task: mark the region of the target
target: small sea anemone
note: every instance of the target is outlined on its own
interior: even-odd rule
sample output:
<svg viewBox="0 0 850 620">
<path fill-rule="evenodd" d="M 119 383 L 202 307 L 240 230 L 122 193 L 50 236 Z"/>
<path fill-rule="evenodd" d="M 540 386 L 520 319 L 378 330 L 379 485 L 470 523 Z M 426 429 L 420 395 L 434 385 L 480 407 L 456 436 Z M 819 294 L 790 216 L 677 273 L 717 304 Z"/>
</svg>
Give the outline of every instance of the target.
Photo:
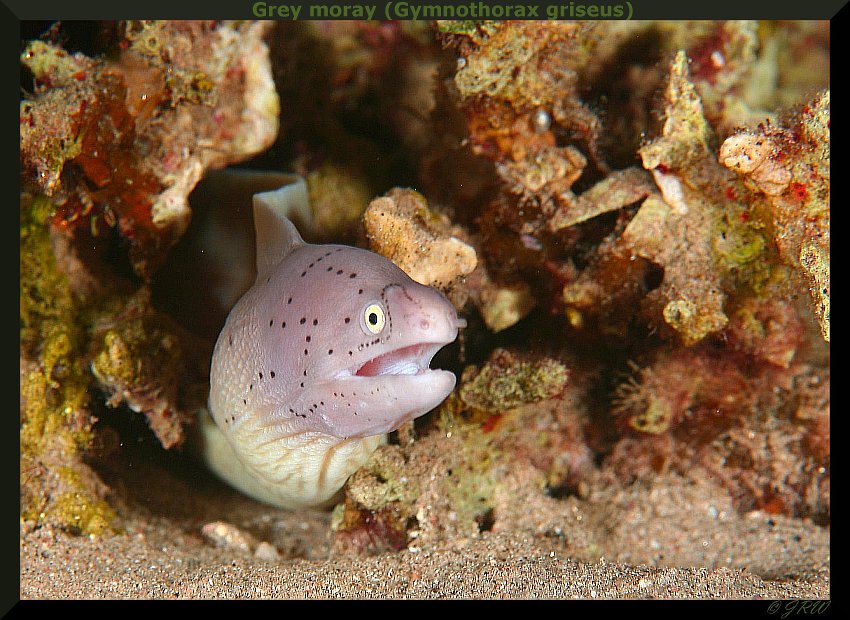
<svg viewBox="0 0 850 620">
<path fill-rule="evenodd" d="M 698 386 L 698 379 L 694 378 L 690 383 L 686 381 L 671 385 L 665 376 L 651 367 L 640 368 L 636 363 L 630 362 L 630 366 L 634 374 L 615 389 L 611 412 L 634 430 L 646 433 L 657 434 L 665 433 L 679 422 L 683 413 L 691 403 Z"/>
</svg>

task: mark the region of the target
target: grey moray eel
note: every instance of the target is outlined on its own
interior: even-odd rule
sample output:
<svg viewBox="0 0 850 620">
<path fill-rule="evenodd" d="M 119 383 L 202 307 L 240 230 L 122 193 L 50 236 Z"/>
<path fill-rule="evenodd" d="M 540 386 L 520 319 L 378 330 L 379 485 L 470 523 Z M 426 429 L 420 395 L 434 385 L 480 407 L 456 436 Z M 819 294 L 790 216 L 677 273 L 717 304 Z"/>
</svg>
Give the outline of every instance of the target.
<svg viewBox="0 0 850 620">
<path fill-rule="evenodd" d="M 290 218 L 310 221 L 305 180 L 292 176 L 279 176 L 285 181 L 279 188 L 253 195 L 253 206 L 256 241 L 256 280 L 231 310 L 217 340 L 211 363 L 208 411 L 201 411 L 199 422 L 202 455 L 212 472 L 250 497 L 277 507 L 292 509 L 324 506 L 333 500 L 350 475 L 364 464 L 390 431 L 438 406 L 455 387 L 456 378 L 450 371 L 430 369 L 430 362 L 439 349 L 455 340 L 465 322 L 441 292 L 413 281 L 399 267 L 378 254 L 345 245 L 317 245 L 304 242 Z"/>
</svg>

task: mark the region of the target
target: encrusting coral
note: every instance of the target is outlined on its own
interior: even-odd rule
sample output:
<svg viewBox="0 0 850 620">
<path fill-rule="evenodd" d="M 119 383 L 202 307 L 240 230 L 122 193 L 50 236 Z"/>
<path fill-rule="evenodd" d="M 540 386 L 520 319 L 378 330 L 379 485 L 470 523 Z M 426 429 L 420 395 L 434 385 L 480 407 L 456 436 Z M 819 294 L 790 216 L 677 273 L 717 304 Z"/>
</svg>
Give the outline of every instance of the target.
<svg viewBox="0 0 850 620">
<path fill-rule="evenodd" d="M 97 441 L 94 427 L 100 408 L 124 403 L 145 415 L 164 447 L 182 445 L 189 414 L 205 381 L 194 341 L 151 305 L 148 283 L 190 221 L 187 197 L 206 169 L 238 162 L 269 146 L 277 134 L 279 106 L 263 39 L 270 25 L 260 22 L 129 22 L 111 24 L 114 53 L 95 58 L 66 51 L 56 43 L 41 39 L 27 43 L 20 59 L 33 78 L 33 90 L 20 103 L 22 184 L 21 217 L 21 385 L 22 516 L 28 524 L 51 522 L 80 533 L 100 533 L 117 526 L 114 512 L 104 500 L 108 490 L 85 460 Z M 128 264 L 144 284 L 126 273 Z"/>
<path fill-rule="evenodd" d="M 306 177 L 320 240 L 359 243 L 393 260 L 417 281 L 440 288 L 469 321 L 457 346 L 444 352 L 459 377 L 457 389 L 433 414 L 405 427 L 351 479 L 333 516 L 334 548 L 340 552 L 383 552 L 426 543 L 442 536 L 499 530 L 508 481 L 519 467 L 550 500 L 584 498 L 593 471 L 623 483 L 667 472 L 705 471 L 728 488 L 736 506 L 829 522 L 830 102 L 828 75 L 829 27 L 821 22 L 689 21 L 503 21 L 414 22 L 122 22 L 109 25 L 113 54 L 96 57 L 66 50 L 48 37 L 24 44 L 22 60 L 34 83 L 21 105 L 21 165 L 26 195 L 21 204 L 22 515 L 29 525 L 54 520 L 77 532 L 94 533 L 116 528 L 106 488 L 80 455 L 91 447 L 104 404 L 140 411 L 164 447 L 180 446 L 194 406 L 204 398 L 207 349 L 161 310 L 149 288 L 158 272 L 184 273 L 168 254 L 189 224 L 188 194 L 206 170 L 236 163 L 265 150 L 259 165 L 295 171 Z"/>
<path fill-rule="evenodd" d="M 21 102 L 21 159 L 25 183 L 51 197 L 58 207 L 54 224 L 71 229 L 89 224 L 93 231 L 114 228 L 130 245 L 130 258 L 136 273 L 149 279 L 189 223 L 188 195 L 206 170 L 237 162 L 270 147 L 278 131 L 279 101 L 273 85 L 264 38 L 269 23 L 149 22 L 125 22 L 120 32 L 117 58 L 92 59 L 80 54 L 70 54 L 53 44 L 37 41 L 28 45 L 21 58 L 34 77 L 34 93 Z"/>
<path fill-rule="evenodd" d="M 372 201 L 363 216 L 364 227 L 372 250 L 390 259 L 418 283 L 444 290 L 448 290 L 464 276 L 472 272 L 478 263 L 475 249 L 455 236 L 461 231 L 453 231 L 448 219 L 429 209 L 423 196 L 412 190 L 393 189 L 388 194 Z"/>
<path fill-rule="evenodd" d="M 21 456 L 21 512 L 23 521 L 32 525 L 54 519 L 76 533 L 99 534 L 114 526 L 115 513 L 104 500 L 107 490 L 88 465 L 82 462 L 82 455 L 90 446 L 93 438 L 88 387 L 90 380 L 84 360 L 84 332 L 78 322 L 82 311 L 70 288 L 67 277 L 59 270 L 53 255 L 49 231 L 43 224 L 53 208 L 50 201 L 42 197 L 23 196 L 21 203 L 21 422 L 20 436 Z"/>
<path fill-rule="evenodd" d="M 762 125 L 757 130 L 741 132 L 730 137 L 721 145 L 719 157 L 723 164 L 743 177 L 763 209 L 769 213 L 774 227 L 774 240 L 782 258 L 805 276 L 824 339 L 829 340 L 830 297 L 829 260 L 830 236 L 830 180 L 829 91 L 815 97 L 778 126 Z"/>
<path fill-rule="evenodd" d="M 783 40 L 783 28 L 804 29 L 817 41 L 819 24 L 767 26 L 753 22 L 680 22 L 635 24 L 622 28 L 607 24 L 486 23 L 467 27 L 449 21 L 438 26 L 442 39 L 458 53 L 454 80 L 437 101 L 458 102 L 466 124 L 468 157 L 492 161 L 487 183 L 478 183 L 480 212 L 470 219 L 484 274 L 472 273 L 465 286 L 473 290 L 493 280 L 532 291 L 533 305 L 564 314 L 572 334 L 568 344 L 586 347 L 596 341 L 614 357 L 605 362 L 614 378 L 619 364 L 628 379 L 613 379 L 614 419 L 626 424 L 608 462 L 626 464 L 643 445 L 665 445 L 668 456 L 686 444 L 685 455 L 705 444 L 722 446 L 722 437 L 781 414 L 781 402 L 794 401 L 798 384 L 811 372 L 822 373 L 823 347 L 812 340 L 811 317 L 816 316 L 828 338 L 828 93 L 818 96 L 794 114 L 774 114 L 792 91 L 801 97 L 813 83 L 775 62 L 793 47 Z M 811 473 L 785 489 L 782 511 L 823 516 L 825 474 L 807 466 L 807 439 L 795 462 Z M 728 481 L 744 507 L 765 504 L 742 461 Z M 623 87 L 606 105 L 626 115 L 597 116 L 578 93 L 596 88 L 610 94 Z M 742 170 L 726 153 L 734 145 L 746 150 L 748 141 L 761 149 Z M 795 430 L 783 421 L 771 431 L 775 444 L 793 445 Z M 795 272 L 804 275 L 816 310 L 812 313 L 795 301 L 802 282 Z M 607 161 L 626 161 L 628 144 L 635 144 L 632 165 L 611 172 Z M 815 500 L 795 501 L 815 479 L 821 490 Z M 454 201 L 461 217 L 471 198 L 460 192 L 443 200 Z M 496 297 L 472 294 L 483 317 Z M 820 70 L 818 52 L 793 52 Z M 828 408 L 819 410 L 812 430 L 819 438 Z M 764 386 L 788 385 L 788 393 L 776 400 Z M 661 123 L 637 113 L 651 102 Z M 641 65 L 628 51 L 652 57 L 652 64 Z M 535 38 L 521 55 L 510 46 Z M 567 121 L 557 111 L 582 110 Z M 593 424 L 605 435 L 604 416 Z M 551 100 L 551 91 L 573 101 Z M 677 459 L 683 469 L 694 457 Z M 632 473 L 645 470 L 634 459 Z M 634 358 L 644 362 L 628 370 Z M 644 135 L 640 145 L 631 136 Z"/>
</svg>

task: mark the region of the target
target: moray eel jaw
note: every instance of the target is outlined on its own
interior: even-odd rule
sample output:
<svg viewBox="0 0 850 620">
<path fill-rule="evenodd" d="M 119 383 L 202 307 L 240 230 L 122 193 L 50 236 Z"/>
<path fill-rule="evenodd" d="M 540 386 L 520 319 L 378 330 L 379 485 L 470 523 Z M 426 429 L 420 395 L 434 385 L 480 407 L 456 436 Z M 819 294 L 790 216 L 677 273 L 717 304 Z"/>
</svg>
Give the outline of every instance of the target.
<svg viewBox="0 0 850 620">
<path fill-rule="evenodd" d="M 455 375 L 449 371 L 421 368 L 417 362 L 393 360 L 390 364 L 394 370 L 405 371 L 400 373 L 391 372 L 372 376 L 345 375 L 324 385 L 334 394 L 355 394 L 357 415 L 347 415 L 346 406 L 333 409 L 328 416 L 322 416 L 326 427 L 325 432 L 340 438 L 357 438 L 386 433 L 396 430 L 403 424 L 437 407 L 454 388 L 456 381 Z M 385 407 L 388 402 L 393 404 L 392 410 Z M 376 361 L 366 365 L 373 366 L 380 363 Z M 388 370 L 386 366 L 379 370 Z"/>
<path fill-rule="evenodd" d="M 351 376 L 364 377 L 394 376 L 403 375 L 415 375 L 438 372 L 430 369 L 431 360 L 438 350 L 448 343 L 423 343 L 403 347 L 377 356 L 361 365 L 353 372 L 349 371 Z"/>
<path fill-rule="evenodd" d="M 332 395 L 347 394 L 345 406 L 336 407 L 322 417 L 322 431 L 341 438 L 370 436 L 394 431 L 403 424 L 437 407 L 454 389 L 456 378 L 452 372 L 430 368 L 431 361 L 438 351 L 455 340 L 459 329 L 466 325 L 442 294 L 432 289 L 415 285 L 390 287 L 385 293 L 388 307 L 393 309 L 395 336 L 388 342 L 396 342 L 395 347 L 388 349 L 385 344 L 378 355 L 358 360 L 355 364 L 336 373 L 332 380 L 323 384 L 324 393 Z"/>
</svg>

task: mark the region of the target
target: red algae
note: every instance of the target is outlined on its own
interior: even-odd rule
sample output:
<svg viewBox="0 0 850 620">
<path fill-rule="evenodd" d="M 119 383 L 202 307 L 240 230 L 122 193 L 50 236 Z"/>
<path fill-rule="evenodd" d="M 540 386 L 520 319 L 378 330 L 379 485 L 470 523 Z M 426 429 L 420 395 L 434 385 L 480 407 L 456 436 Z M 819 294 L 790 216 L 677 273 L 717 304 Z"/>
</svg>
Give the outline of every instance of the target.
<svg viewBox="0 0 850 620">
<path fill-rule="evenodd" d="M 261 37 L 268 28 L 259 24 L 239 26 L 201 22 L 128 22 L 123 25 L 116 58 L 87 58 L 80 54 L 68 55 L 58 46 L 37 42 L 29 45 L 21 60 L 34 74 L 35 93 L 21 104 L 21 155 L 24 184 L 50 195 L 57 207 L 54 224 L 68 234 L 83 225 L 102 238 L 113 226 L 129 246 L 129 259 L 137 274 L 149 280 L 189 222 L 187 196 L 205 169 L 239 161 L 269 146 L 277 133 L 276 94 L 258 92 L 270 86 L 270 76 L 263 76 L 263 62 L 241 66 L 266 52 Z"/>
</svg>

